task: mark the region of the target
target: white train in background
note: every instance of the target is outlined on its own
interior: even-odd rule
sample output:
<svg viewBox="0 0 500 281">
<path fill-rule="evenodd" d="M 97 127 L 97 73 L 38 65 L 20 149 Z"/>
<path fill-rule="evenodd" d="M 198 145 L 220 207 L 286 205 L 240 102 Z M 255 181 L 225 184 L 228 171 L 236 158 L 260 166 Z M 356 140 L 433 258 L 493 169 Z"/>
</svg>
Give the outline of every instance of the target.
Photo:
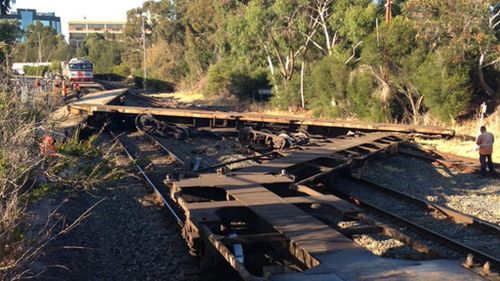
<svg viewBox="0 0 500 281">
<path fill-rule="evenodd" d="M 93 73 L 93 65 L 89 59 L 83 58 L 73 58 L 68 62 L 61 62 L 62 72 L 63 76 L 67 79 L 72 82 L 92 82 L 94 78 Z"/>
</svg>

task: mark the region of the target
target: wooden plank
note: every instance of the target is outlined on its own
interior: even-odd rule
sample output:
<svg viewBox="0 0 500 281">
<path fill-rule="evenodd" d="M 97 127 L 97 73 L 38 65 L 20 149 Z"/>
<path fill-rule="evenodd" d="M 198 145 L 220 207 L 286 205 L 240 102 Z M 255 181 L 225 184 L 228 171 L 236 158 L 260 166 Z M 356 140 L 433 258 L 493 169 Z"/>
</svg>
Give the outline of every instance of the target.
<svg viewBox="0 0 500 281">
<path fill-rule="evenodd" d="M 297 151 L 293 151 L 287 156 L 272 160 L 261 165 L 246 167 L 233 172 L 236 174 L 261 173 L 266 173 L 275 174 L 279 173 L 283 170 L 299 164 L 301 162 L 306 162 L 323 157 L 327 157 L 336 153 L 350 149 L 363 144 L 368 144 L 380 139 L 383 139 L 391 135 L 387 133 L 372 133 L 362 137 L 349 139 L 340 139 L 342 140 L 334 139 L 333 144 L 328 144 L 328 148 L 314 148 L 309 150 Z"/>
<path fill-rule="evenodd" d="M 261 234 L 244 235 L 240 235 L 236 237 L 215 237 L 225 245 L 244 244 L 259 243 L 278 242 L 289 241 L 286 237 L 279 233 L 259 233 Z"/>
<path fill-rule="evenodd" d="M 186 117 L 206 119 L 214 119 L 250 122 L 256 122 L 305 125 L 314 126 L 343 128 L 382 131 L 413 133 L 433 134 L 449 136 L 454 136 L 454 130 L 432 126 L 418 126 L 397 124 L 381 123 L 372 123 L 356 121 L 342 120 L 326 120 L 311 118 L 304 118 L 292 116 L 279 116 L 254 113 L 227 112 L 184 109 L 159 108 L 147 107 L 133 107 L 109 105 L 91 104 L 75 105 L 74 107 L 81 110 L 95 112 L 116 112 L 128 114 L 150 114 L 159 116 L 182 117 Z"/>
<path fill-rule="evenodd" d="M 215 174 L 202 174 L 200 177 L 183 180 L 175 183 L 175 187 L 180 189 L 184 188 L 193 187 L 219 187 L 223 185 L 227 186 L 232 185 L 242 186 L 246 184 L 252 185 L 259 184 L 286 183 L 293 183 L 293 179 L 289 178 L 285 176 L 267 175 L 262 175 L 258 177 L 254 175 L 230 175 L 228 176 Z"/>
<path fill-rule="evenodd" d="M 241 203 L 237 201 L 215 201 L 213 202 L 189 203 L 185 203 L 181 204 L 186 213 L 187 217 L 192 221 L 196 223 L 200 223 L 215 222 L 220 221 L 219 216 L 215 213 L 219 210 L 223 208 L 236 207 L 244 207 Z"/>
<path fill-rule="evenodd" d="M 372 225 L 360 225 L 362 226 L 357 226 L 341 229 L 340 230 L 344 235 L 349 236 L 360 234 L 368 234 L 381 233 L 383 232 L 383 228 L 382 226 Z"/>
</svg>

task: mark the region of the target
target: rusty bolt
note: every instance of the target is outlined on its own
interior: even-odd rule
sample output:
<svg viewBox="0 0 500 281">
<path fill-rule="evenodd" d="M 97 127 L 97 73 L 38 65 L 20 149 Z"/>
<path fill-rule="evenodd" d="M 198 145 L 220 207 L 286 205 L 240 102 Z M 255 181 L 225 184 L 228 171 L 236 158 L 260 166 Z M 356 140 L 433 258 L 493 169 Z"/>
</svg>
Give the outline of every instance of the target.
<svg viewBox="0 0 500 281">
<path fill-rule="evenodd" d="M 486 276 L 491 274 L 490 267 L 490 262 L 488 261 L 483 265 L 483 269 L 482 271 L 483 275 L 485 275 Z"/>
<path fill-rule="evenodd" d="M 473 266 L 474 262 L 474 256 L 472 254 L 468 254 L 466 260 L 464 264 L 465 267 L 470 268 Z"/>
</svg>

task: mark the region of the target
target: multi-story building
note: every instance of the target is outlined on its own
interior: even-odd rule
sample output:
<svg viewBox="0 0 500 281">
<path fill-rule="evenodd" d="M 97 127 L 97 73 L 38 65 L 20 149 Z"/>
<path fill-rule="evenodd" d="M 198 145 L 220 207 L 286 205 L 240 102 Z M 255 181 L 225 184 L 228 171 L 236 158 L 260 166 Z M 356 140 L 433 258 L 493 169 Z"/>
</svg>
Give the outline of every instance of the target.
<svg viewBox="0 0 500 281">
<path fill-rule="evenodd" d="M 94 33 L 106 34 L 107 37 L 111 39 L 117 39 L 123 34 L 126 22 L 127 21 L 107 21 L 85 20 L 71 20 L 68 22 L 69 30 L 69 44 L 77 48 L 81 46 L 87 35 Z"/>
<path fill-rule="evenodd" d="M 61 21 L 60 17 L 55 16 L 55 13 L 40 13 L 33 9 L 18 9 L 6 15 L 1 15 L 0 19 L 5 19 L 18 20 L 20 24 L 21 30 L 26 31 L 28 26 L 35 23 L 37 21 L 41 23 L 45 26 L 49 26 L 53 28 L 57 33 L 61 33 Z"/>
</svg>

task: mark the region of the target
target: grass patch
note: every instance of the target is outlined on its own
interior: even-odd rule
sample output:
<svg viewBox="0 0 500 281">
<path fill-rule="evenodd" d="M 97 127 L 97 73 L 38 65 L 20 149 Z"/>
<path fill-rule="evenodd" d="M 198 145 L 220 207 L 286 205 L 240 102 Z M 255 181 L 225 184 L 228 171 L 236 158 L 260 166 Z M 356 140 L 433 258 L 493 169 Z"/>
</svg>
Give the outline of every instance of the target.
<svg viewBox="0 0 500 281">
<path fill-rule="evenodd" d="M 114 160 L 113 156 L 110 152 L 112 147 L 105 148 L 97 146 L 98 134 L 92 136 L 85 140 L 78 139 L 78 131 L 74 136 L 61 143 L 56 144 L 57 157 L 50 159 L 49 167 L 45 173 L 50 182 L 54 183 L 56 186 L 64 188 L 89 189 L 94 188 L 112 181 L 123 179 L 125 172 L 123 168 L 118 166 Z"/>
<path fill-rule="evenodd" d="M 29 197 L 31 201 L 38 201 L 42 199 L 49 194 L 52 190 L 51 186 L 49 183 L 45 183 L 38 186 L 38 187 L 34 189 L 29 193 Z"/>
<path fill-rule="evenodd" d="M 97 135 L 92 135 L 89 139 L 84 141 L 80 140 L 78 136 L 78 131 L 72 137 L 63 142 L 57 144 L 56 149 L 59 154 L 69 157 L 76 157 L 74 158 L 82 157 L 90 159 L 94 158 L 99 156 L 99 151 L 95 144 L 97 139 Z"/>
</svg>

